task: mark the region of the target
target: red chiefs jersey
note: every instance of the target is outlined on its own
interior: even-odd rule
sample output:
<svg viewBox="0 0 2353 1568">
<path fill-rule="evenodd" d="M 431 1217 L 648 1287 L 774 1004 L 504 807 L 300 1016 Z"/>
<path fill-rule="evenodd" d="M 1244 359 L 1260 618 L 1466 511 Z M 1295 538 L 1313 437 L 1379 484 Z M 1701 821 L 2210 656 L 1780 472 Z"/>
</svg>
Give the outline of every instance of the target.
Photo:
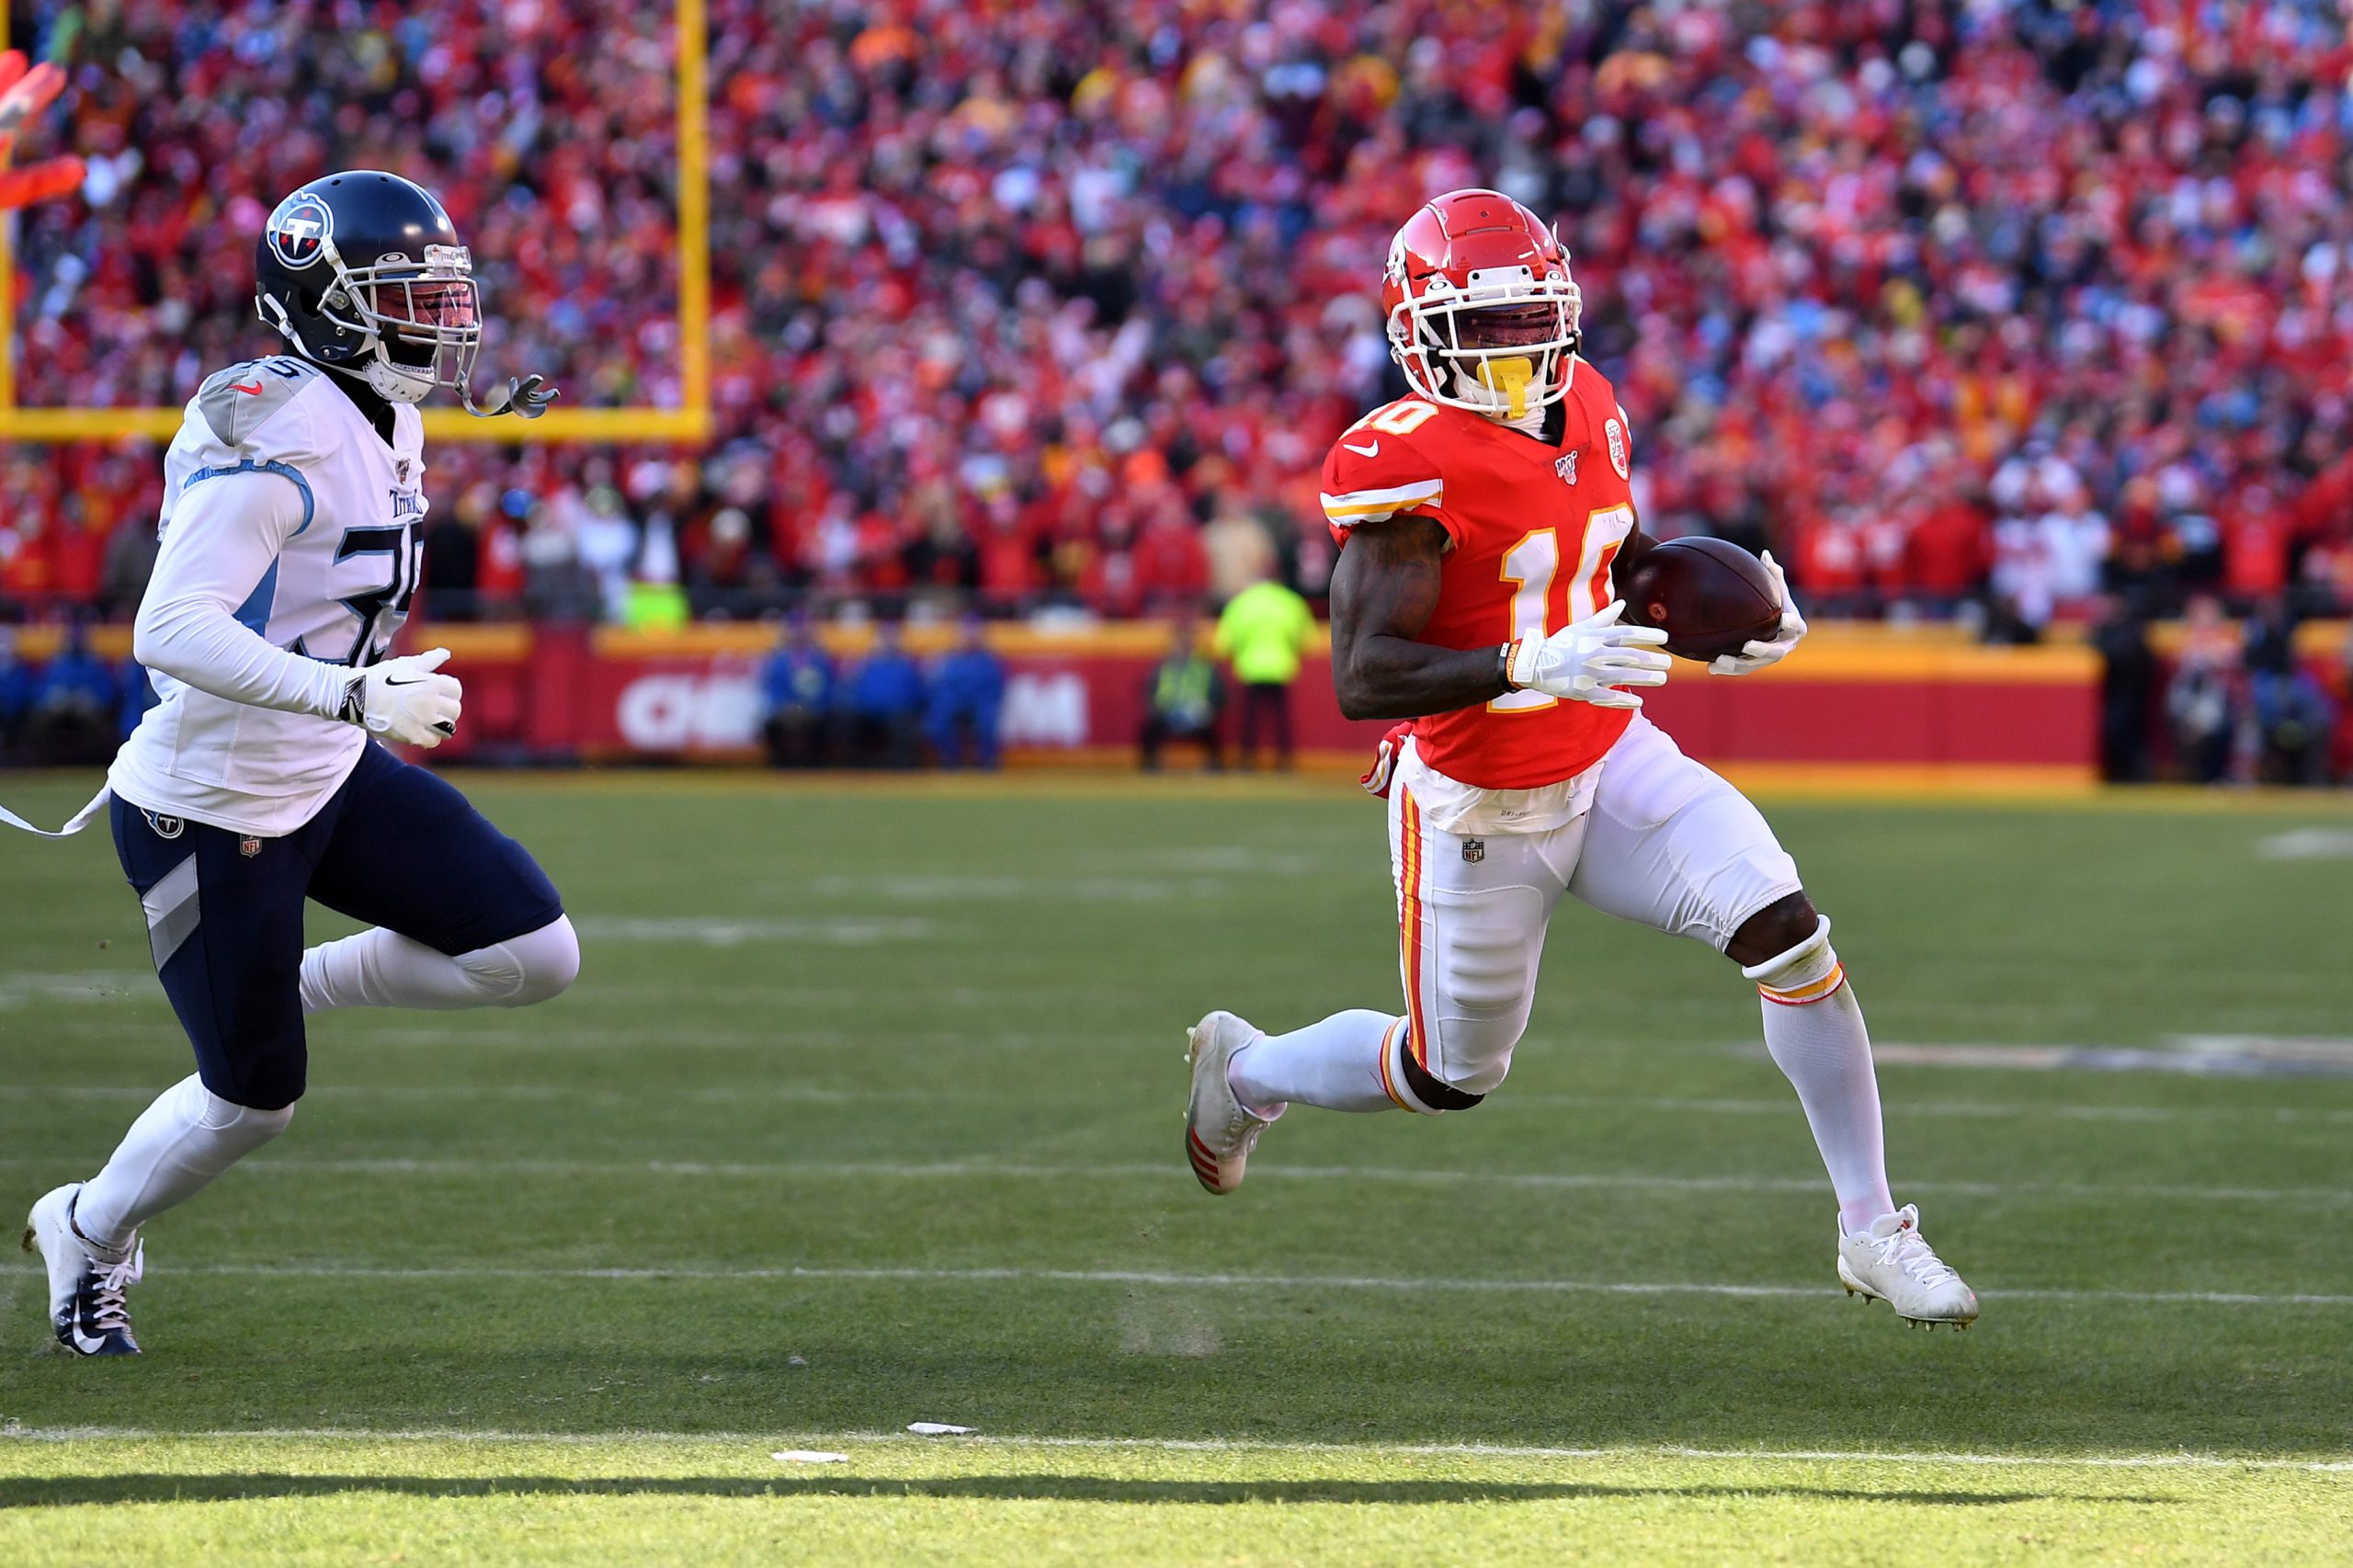
<svg viewBox="0 0 2353 1568">
<path fill-rule="evenodd" d="M 1542 637 L 1597 612 L 1611 601 L 1610 563 L 1635 526 L 1627 422 L 1608 381 L 1580 359 L 1574 365 L 1560 444 L 1553 446 L 1474 412 L 1409 396 L 1370 413 L 1336 443 L 1324 464 L 1322 503 L 1327 521 L 1343 548 L 1353 527 L 1399 515 L 1427 516 L 1449 538 L 1437 605 L 1418 641 L 1456 650 L 1497 646 L 1519 637 Z M 1599 760 L 1629 726 L 1631 712 L 1522 690 L 1478 706 L 1415 720 L 1413 731 L 1422 760 L 1446 776 L 1481 789 L 1532 789 L 1564 781 Z"/>
</svg>

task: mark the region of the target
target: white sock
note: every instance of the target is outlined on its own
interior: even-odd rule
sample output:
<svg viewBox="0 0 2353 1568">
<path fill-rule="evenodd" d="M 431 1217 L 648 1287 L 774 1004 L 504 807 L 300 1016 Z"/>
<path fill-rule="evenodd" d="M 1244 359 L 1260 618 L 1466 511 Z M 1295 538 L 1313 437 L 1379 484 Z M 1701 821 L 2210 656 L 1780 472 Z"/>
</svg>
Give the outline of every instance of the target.
<svg viewBox="0 0 2353 1568">
<path fill-rule="evenodd" d="M 100 1251 L 120 1255 L 130 1247 L 142 1222 L 193 1196 L 237 1160 L 281 1133 L 292 1118 L 293 1107 L 266 1111 L 240 1107 L 210 1093 L 194 1074 L 164 1092 L 132 1125 L 102 1171 L 83 1187 L 75 1200 L 74 1225 L 84 1238 Z"/>
<path fill-rule="evenodd" d="M 305 950 L 301 966 L 301 999 L 305 1015 L 358 1006 L 446 1010 L 495 1006 L 518 1006 L 544 1001 L 564 990 L 579 971 L 579 944 L 567 916 L 510 940 L 452 957 L 386 929 L 374 928 Z"/>
<path fill-rule="evenodd" d="M 1865 1020 L 1828 938 L 1830 924 L 1825 916 L 1813 937 L 1793 950 L 1742 971 L 1759 986 L 1768 1051 L 1796 1089 L 1838 1199 L 1842 1227 L 1851 1234 L 1894 1210 L 1886 1175 L 1881 1110 Z"/>
<path fill-rule="evenodd" d="M 1396 1108 L 1397 1103 L 1384 1087 L 1382 1055 L 1392 1050 L 1392 1031 L 1402 1023 L 1398 1017 L 1367 1009 L 1347 1010 L 1291 1033 L 1264 1038 L 1236 1051 L 1229 1065 L 1229 1082 L 1246 1108 L 1271 1119 L 1292 1101 L 1342 1111 L 1369 1112 Z M 1393 1059 L 1388 1068 L 1392 1080 L 1397 1070 Z"/>
</svg>

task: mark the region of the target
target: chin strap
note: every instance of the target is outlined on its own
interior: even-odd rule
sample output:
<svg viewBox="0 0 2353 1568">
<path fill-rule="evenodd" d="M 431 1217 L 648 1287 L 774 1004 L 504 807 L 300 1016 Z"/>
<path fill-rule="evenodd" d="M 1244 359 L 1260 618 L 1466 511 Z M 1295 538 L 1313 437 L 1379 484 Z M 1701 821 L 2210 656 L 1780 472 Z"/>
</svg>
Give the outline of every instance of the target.
<svg viewBox="0 0 2353 1568">
<path fill-rule="evenodd" d="M 471 415 L 487 419 L 509 413 L 526 419 L 535 419 L 546 412 L 548 405 L 561 396 L 560 390 L 548 382 L 545 377 L 535 374 L 522 378 L 510 378 L 506 388 L 494 394 L 492 401 L 485 404 L 476 404 L 471 381 L 460 390 L 461 404 Z"/>
</svg>

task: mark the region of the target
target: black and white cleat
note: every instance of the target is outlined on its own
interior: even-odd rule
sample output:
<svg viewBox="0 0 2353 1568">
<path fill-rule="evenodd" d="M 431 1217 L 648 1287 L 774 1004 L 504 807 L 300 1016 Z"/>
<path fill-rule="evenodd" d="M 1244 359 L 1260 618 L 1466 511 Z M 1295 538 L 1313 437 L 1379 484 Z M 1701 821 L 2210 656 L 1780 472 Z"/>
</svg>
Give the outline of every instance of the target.
<svg viewBox="0 0 2353 1568">
<path fill-rule="evenodd" d="M 50 1278 L 51 1321 L 57 1342 L 74 1354 L 88 1357 L 140 1355 L 128 1318 L 126 1292 L 143 1274 L 143 1244 L 135 1239 L 127 1254 L 119 1259 L 108 1259 L 81 1236 L 74 1223 L 74 1202 L 81 1188 L 78 1183 L 54 1189 L 37 1201 L 28 1214 L 22 1244 L 25 1251 L 41 1255 Z"/>
</svg>

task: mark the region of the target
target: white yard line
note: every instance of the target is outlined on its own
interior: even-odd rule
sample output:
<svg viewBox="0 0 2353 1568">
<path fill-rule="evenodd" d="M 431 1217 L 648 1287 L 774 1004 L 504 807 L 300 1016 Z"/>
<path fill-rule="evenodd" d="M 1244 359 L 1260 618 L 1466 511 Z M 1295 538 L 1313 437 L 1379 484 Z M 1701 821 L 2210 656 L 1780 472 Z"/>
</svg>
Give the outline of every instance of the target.
<svg viewBox="0 0 2353 1568">
<path fill-rule="evenodd" d="M 809 1266 L 718 1267 L 698 1266 L 620 1267 L 483 1266 L 395 1267 L 323 1263 L 195 1265 L 170 1270 L 176 1276 L 236 1278 L 310 1278 L 423 1281 L 473 1279 L 532 1281 L 713 1282 L 861 1281 L 958 1284 L 1035 1282 L 1211 1290 L 1324 1290 L 1401 1293 L 1591 1294 L 1645 1297 L 1687 1296 L 1741 1299 L 1830 1299 L 1828 1285 L 1801 1284 L 1392 1276 L 1193 1273 L 1151 1270 L 1031 1268 L 1016 1267 L 954 1268 Z M 2246 1307 L 2353 1307 L 2353 1294 L 2006 1288 L 1995 1284 L 1983 1291 L 1989 1301 Z M 14 1264 L 0 1272 L 33 1272 Z"/>
<path fill-rule="evenodd" d="M 240 1169 L 269 1175 L 654 1176 L 707 1179 L 826 1179 L 956 1180 L 983 1177 L 1030 1180 L 1176 1180 L 1185 1174 L 1173 1159 L 1168 1163 L 1038 1165 L 976 1160 L 927 1163 L 834 1162 L 586 1161 L 452 1157 L 326 1159 L 266 1155 L 243 1163 Z M 1304 1166 L 1261 1163 L 1253 1173 L 1261 1179 L 1514 1189 L 1823 1193 L 1827 1180 L 1820 1176 L 1681 1176 L 1669 1174 L 1503 1172 L 1352 1166 Z M 2169 1200 L 2353 1206 L 2353 1187 L 2260 1187 L 2172 1184 L 1906 1180 L 1906 1193 L 1990 1198 L 2052 1197 L 2133 1201 Z M 55 1157 L 0 1156 L 0 1167 L 55 1166 Z"/>
<path fill-rule="evenodd" d="M 1473 1443 L 1414 1443 L 995 1435 L 983 1433 L 947 1441 L 949 1447 L 1189 1453 L 1425 1457 L 1574 1461 L 1678 1460 L 1765 1463 L 1894 1463 L 2052 1470 L 2077 1468 L 2290 1471 L 2326 1473 L 2353 1472 L 2353 1460 L 2319 1460 L 2192 1453 L 2047 1455 L 1952 1451 L 1719 1449 L 1662 1445 L 1550 1446 Z M 694 1432 L 629 1430 L 600 1433 L 420 1428 L 290 1427 L 193 1429 L 91 1426 L 45 1428 L 0 1427 L 0 1438 L 22 1442 L 159 1441 L 372 1442 L 590 1447 L 633 1444 L 702 1447 L 801 1442 L 918 1449 L 941 1447 L 944 1440 L 892 1431 L 812 1432 Z"/>
</svg>

